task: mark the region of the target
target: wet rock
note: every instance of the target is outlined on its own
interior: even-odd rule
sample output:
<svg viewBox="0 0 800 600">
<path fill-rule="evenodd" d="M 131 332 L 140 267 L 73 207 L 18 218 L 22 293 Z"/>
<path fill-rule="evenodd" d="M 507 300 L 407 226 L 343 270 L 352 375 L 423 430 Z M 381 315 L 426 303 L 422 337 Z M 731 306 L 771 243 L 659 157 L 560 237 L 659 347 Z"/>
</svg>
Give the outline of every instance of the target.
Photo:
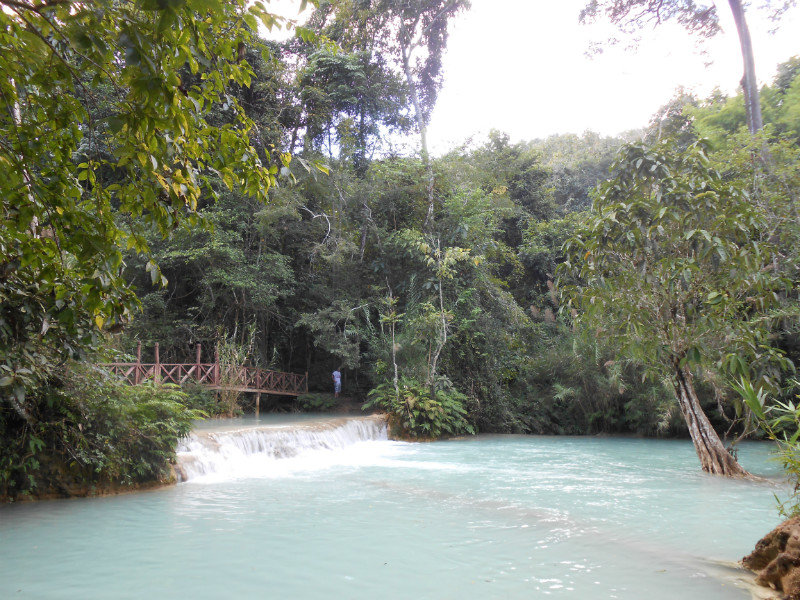
<svg viewBox="0 0 800 600">
<path fill-rule="evenodd" d="M 800 517 L 795 517 L 784 522 L 758 541 L 753 552 L 741 560 L 744 567 L 753 571 L 757 574 L 756 583 L 783 593 L 786 600 L 800 600 Z"/>
</svg>

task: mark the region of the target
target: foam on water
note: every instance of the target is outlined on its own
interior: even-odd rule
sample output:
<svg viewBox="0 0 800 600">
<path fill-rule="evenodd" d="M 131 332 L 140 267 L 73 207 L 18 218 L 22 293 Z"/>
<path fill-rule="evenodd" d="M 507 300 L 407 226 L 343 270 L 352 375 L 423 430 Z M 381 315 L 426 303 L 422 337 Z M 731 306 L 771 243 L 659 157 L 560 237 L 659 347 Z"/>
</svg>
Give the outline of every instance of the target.
<svg viewBox="0 0 800 600">
<path fill-rule="evenodd" d="M 336 465 L 363 464 L 376 454 L 386 452 L 386 445 L 369 444 L 378 441 L 387 441 L 387 426 L 385 416 L 376 415 L 356 418 L 327 419 L 313 422 L 290 425 L 263 425 L 231 429 L 196 431 L 178 445 L 176 471 L 180 481 L 217 482 L 252 477 L 281 477 L 300 471 L 311 471 Z"/>
</svg>

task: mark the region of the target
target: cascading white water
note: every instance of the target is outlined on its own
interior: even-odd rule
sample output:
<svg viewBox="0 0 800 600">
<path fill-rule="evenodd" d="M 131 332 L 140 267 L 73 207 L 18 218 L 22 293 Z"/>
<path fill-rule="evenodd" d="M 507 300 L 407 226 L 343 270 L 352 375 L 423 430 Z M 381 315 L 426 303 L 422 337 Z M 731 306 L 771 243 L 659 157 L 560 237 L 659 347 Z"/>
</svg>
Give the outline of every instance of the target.
<svg viewBox="0 0 800 600">
<path fill-rule="evenodd" d="M 281 461 L 298 457 L 314 455 L 313 463 L 325 462 L 326 457 L 318 451 L 343 450 L 361 442 L 387 440 L 387 427 L 385 415 L 329 419 L 289 425 L 254 426 L 222 431 L 195 431 L 178 445 L 176 471 L 179 481 L 186 481 L 202 477 L 216 476 L 225 479 L 235 477 L 267 475 L 272 472 L 281 470 Z"/>
</svg>

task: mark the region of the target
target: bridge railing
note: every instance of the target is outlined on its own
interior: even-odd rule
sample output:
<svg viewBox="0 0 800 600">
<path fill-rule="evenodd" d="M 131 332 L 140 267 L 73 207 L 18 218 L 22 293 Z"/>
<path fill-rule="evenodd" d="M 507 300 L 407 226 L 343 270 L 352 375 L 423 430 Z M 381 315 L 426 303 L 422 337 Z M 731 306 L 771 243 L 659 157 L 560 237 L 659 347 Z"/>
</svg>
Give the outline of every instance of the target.
<svg viewBox="0 0 800 600">
<path fill-rule="evenodd" d="M 108 363 L 102 366 L 131 385 L 136 385 L 149 381 L 182 385 L 189 383 L 206 385 L 214 389 L 224 389 L 284 395 L 299 395 L 308 391 L 308 374 L 301 374 L 277 371 L 242 365 L 225 365 L 220 363 L 216 352 L 214 363 L 200 363 L 201 348 L 198 343 L 196 361 L 192 363 L 161 363 L 159 357 L 159 347 L 155 344 L 155 363 L 141 363 L 141 346 L 137 346 L 137 361 Z"/>
</svg>

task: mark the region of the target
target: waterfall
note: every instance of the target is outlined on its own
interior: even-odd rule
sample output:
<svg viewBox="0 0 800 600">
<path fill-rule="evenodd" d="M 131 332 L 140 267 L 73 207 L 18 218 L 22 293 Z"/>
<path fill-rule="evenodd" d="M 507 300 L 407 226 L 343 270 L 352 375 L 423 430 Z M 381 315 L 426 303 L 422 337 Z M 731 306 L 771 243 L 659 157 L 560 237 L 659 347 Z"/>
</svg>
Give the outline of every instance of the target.
<svg viewBox="0 0 800 600">
<path fill-rule="evenodd" d="M 345 451 L 362 442 L 387 440 L 387 428 L 385 415 L 339 418 L 286 425 L 271 425 L 244 427 L 238 429 L 219 431 L 195 431 L 179 443 L 177 450 L 176 474 L 179 481 L 187 481 L 202 477 L 207 479 L 211 476 L 223 479 L 252 476 L 268 475 L 286 468 L 288 463 L 287 459 L 305 459 L 303 466 L 322 464 L 331 459 L 332 451 Z"/>
</svg>

